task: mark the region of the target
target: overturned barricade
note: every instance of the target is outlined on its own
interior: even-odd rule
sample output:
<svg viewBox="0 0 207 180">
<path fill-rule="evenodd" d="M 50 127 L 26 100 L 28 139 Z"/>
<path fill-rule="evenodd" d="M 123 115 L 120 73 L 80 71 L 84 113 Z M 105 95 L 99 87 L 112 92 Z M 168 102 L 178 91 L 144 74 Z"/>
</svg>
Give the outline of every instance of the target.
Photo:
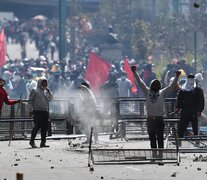
<svg viewBox="0 0 207 180">
<path fill-rule="evenodd" d="M 123 148 L 118 148 L 117 146 L 113 148 L 110 148 L 110 146 L 104 148 L 100 148 L 93 146 L 92 145 L 92 136 L 93 128 L 92 126 L 91 131 L 89 149 L 89 161 L 88 165 L 89 167 L 93 165 L 93 164 L 97 165 L 110 164 L 157 164 L 176 163 L 178 166 L 180 162 L 179 148 L 176 145 L 175 148 L 167 149 L 155 149 L 147 148 L 149 149 L 143 148 L 127 148 L 121 147 Z"/>
<path fill-rule="evenodd" d="M 168 163 L 177 163 L 175 164 L 179 165 L 180 161 L 179 151 L 176 149 L 92 149 L 92 160 L 94 164 L 123 164 L 134 163 L 132 164 L 138 163 L 145 164 L 149 163 L 153 164 Z"/>
</svg>

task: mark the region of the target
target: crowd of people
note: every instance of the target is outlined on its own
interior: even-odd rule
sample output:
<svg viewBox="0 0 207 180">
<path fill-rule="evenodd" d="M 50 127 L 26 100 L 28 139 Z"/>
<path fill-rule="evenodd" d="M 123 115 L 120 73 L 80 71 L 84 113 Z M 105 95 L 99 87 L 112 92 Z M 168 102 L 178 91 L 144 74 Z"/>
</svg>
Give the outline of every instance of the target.
<svg viewBox="0 0 207 180">
<path fill-rule="evenodd" d="M 29 83 L 33 80 L 37 81 L 39 77 L 43 75 L 48 79 L 48 83 L 54 95 L 59 88 L 67 87 L 76 89 L 84 76 L 84 72 L 87 66 L 88 58 L 88 53 L 96 49 L 97 48 L 87 41 L 85 34 L 90 33 L 90 31 L 86 30 L 83 22 L 86 22 L 81 17 L 77 25 L 78 41 L 75 59 L 64 62 L 54 58 L 54 53 L 58 51 L 59 36 L 58 35 L 58 19 L 52 19 L 38 20 L 34 19 L 28 20 L 8 21 L 0 24 L 5 30 L 7 44 L 12 43 L 20 44 L 22 51 L 22 55 L 21 59 L 10 59 L 8 54 L 8 60 L 6 65 L 0 69 L 0 76 L 7 82 L 5 87 L 12 98 L 19 98 L 21 94 L 23 98 L 28 97 L 29 88 Z M 188 74 L 196 72 L 193 65 L 188 64 L 186 58 L 173 58 L 171 62 L 163 70 L 161 78 L 161 82 L 163 87 L 167 86 L 170 82 L 170 79 L 174 77 L 174 72 L 180 69 L 183 71 L 180 75 L 184 78 L 179 83 L 184 83 Z M 111 65 L 111 73 L 114 73 L 119 87 L 119 97 L 126 97 L 135 96 L 142 97 L 143 94 L 138 84 L 138 93 L 136 94 L 131 93 L 131 85 L 129 80 L 123 69 L 123 60 L 114 60 Z M 153 61 L 149 62 L 154 56 L 149 56 L 145 63 L 140 65 L 139 60 L 131 60 L 131 65 L 138 64 L 139 68 L 141 69 L 140 74 L 147 86 L 149 87 L 151 80 L 158 78 L 154 71 Z M 26 46 L 27 42 L 35 42 L 36 49 L 39 53 L 39 58 L 28 58 L 25 46 Z M 44 73 L 38 75 L 29 67 L 40 67 L 45 69 Z M 52 54 L 48 56 L 48 50 Z M 92 25 L 90 29 L 91 31 Z"/>
<path fill-rule="evenodd" d="M 32 134 L 30 145 L 36 147 L 34 140 L 39 129 L 41 128 L 42 141 L 41 144 L 42 147 L 48 147 L 45 143 L 46 131 L 46 124 L 40 124 L 48 118 L 48 107 L 47 103 L 53 96 L 71 96 L 70 92 L 82 89 L 82 96 L 86 92 L 93 96 L 89 87 L 83 84 L 85 82 L 84 75 L 88 62 L 87 57 L 83 56 L 83 60 L 79 59 L 75 61 L 69 60 L 65 63 L 54 59 L 54 53 L 57 49 L 58 40 L 56 22 L 49 27 L 46 26 L 49 24 L 42 21 L 32 21 L 29 23 L 9 22 L 5 24 L 5 28 L 7 43 L 20 43 L 22 50 L 22 59 L 9 59 L 6 64 L 0 70 L 0 75 L 2 83 L 10 98 L 19 99 L 29 99 L 32 103 L 38 96 L 34 96 L 34 88 L 37 95 L 38 93 L 44 97 L 49 95 L 41 105 L 46 105 L 39 109 L 39 106 L 33 106 L 33 114 L 36 121 Z M 130 65 L 137 68 L 131 68 L 137 81 L 136 86 L 138 90 L 136 93 L 132 92 L 132 83 L 124 69 L 124 61 L 121 60 L 112 62 L 108 80 L 100 86 L 100 96 L 109 98 L 122 97 L 146 97 L 147 102 L 148 130 L 152 148 L 163 148 L 163 132 L 164 128 L 163 123 L 163 107 L 164 99 L 168 97 L 178 98 L 177 105 L 177 112 L 181 111 L 181 118 L 178 130 L 179 137 L 182 137 L 190 121 L 192 123 L 194 134 L 198 134 L 198 117 L 204 109 L 204 97 L 205 93 L 202 89 L 205 85 L 204 81 L 207 77 L 203 77 L 202 72 L 195 74 L 195 70 L 192 65 L 188 64 L 186 59 L 182 58 L 173 58 L 170 64 L 165 67 L 162 73 L 161 80 L 159 81 L 155 72 L 153 62 L 146 61 L 146 64 L 140 64 L 134 60 L 129 61 Z M 27 41 L 35 41 L 36 48 L 39 52 L 39 57 L 36 59 L 28 59 L 25 46 Z M 195 104 L 193 99 L 189 102 L 187 96 L 193 96 L 195 100 L 199 99 L 199 103 Z M 7 97 L 2 103 L 13 104 L 19 101 L 9 101 Z M 52 54 L 49 58 L 47 55 L 48 48 Z M 93 51 L 93 48 L 88 48 L 89 51 Z M 192 108 L 191 114 L 187 111 Z M 158 147 L 156 143 L 156 137 L 158 141 Z M 47 85 L 41 83 L 46 81 Z M 95 104 L 96 106 L 96 101 L 93 97 Z M 41 81 L 43 76 L 45 79 Z M 45 95 L 45 90 L 48 95 Z M 156 119 L 156 125 L 154 123 Z"/>
</svg>

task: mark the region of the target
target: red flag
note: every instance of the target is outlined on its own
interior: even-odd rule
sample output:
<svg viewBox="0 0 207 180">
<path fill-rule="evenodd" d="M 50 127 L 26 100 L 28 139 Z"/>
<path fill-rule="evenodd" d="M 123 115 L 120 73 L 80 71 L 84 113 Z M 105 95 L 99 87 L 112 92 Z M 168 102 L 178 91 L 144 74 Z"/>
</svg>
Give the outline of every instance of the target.
<svg viewBox="0 0 207 180">
<path fill-rule="evenodd" d="M 4 28 L 0 34 L 0 67 L 4 66 L 6 63 L 6 54 L 5 41 Z"/>
<path fill-rule="evenodd" d="M 134 76 L 132 70 L 131 72 L 131 67 L 130 66 L 127 57 L 124 62 L 124 69 L 123 67 L 124 70 L 127 74 L 128 79 L 131 81 L 132 85 L 132 92 L 133 94 L 137 94 L 137 88 L 135 82 Z"/>
<path fill-rule="evenodd" d="M 90 52 L 89 55 L 89 60 L 86 71 L 85 75 L 85 79 L 90 82 L 90 84 L 91 88 L 96 95 L 100 94 L 99 93 L 99 89 L 102 84 L 107 80 L 108 80 L 109 73 L 111 66 L 110 64 L 106 62 L 100 57 L 96 55 L 92 52 Z"/>
</svg>

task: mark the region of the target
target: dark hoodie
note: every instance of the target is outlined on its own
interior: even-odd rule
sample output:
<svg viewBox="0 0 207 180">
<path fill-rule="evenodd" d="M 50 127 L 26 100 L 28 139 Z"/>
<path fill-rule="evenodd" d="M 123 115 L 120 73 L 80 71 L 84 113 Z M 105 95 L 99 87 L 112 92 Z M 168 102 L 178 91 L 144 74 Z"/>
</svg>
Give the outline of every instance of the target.
<svg viewBox="0 0 207 180">
<path fill-rule="evenodd" d="M 46 78 L 40 78 L 37 85 L 37 88 L 32 90 L 29 96 L 29 112 L 32 112 L 33 110 L 42 111 L 48 111 L 49 109 L 49 100 L 50 102 L 53 98 L 53 94 L 48 92 L 48 91 L 42 88 L 41 85 L 42 81 L 44 80 L 48 81 L 47 80 Z"/>
</svg>

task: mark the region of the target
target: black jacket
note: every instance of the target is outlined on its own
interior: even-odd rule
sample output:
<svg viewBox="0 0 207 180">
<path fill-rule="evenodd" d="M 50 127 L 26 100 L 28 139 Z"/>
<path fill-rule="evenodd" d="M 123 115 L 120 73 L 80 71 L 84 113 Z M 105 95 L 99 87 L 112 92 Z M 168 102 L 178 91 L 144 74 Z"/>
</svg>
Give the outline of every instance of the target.
<svg viewBox="0 0 207 180">
<path fill-rule="evenodd" d="M 185 111 L 194 113 L 198 112 L 202 112 L 204 108 L 205 103 L 203 90 L 201 88 L 197 87 L 190 91 L 186 91 L 182 89 L 180 89 L 180 90 L 177 97 L 177 103 L 176 108 L 178 108 L 182 110 L 180 111 Z"/>
</svg>

